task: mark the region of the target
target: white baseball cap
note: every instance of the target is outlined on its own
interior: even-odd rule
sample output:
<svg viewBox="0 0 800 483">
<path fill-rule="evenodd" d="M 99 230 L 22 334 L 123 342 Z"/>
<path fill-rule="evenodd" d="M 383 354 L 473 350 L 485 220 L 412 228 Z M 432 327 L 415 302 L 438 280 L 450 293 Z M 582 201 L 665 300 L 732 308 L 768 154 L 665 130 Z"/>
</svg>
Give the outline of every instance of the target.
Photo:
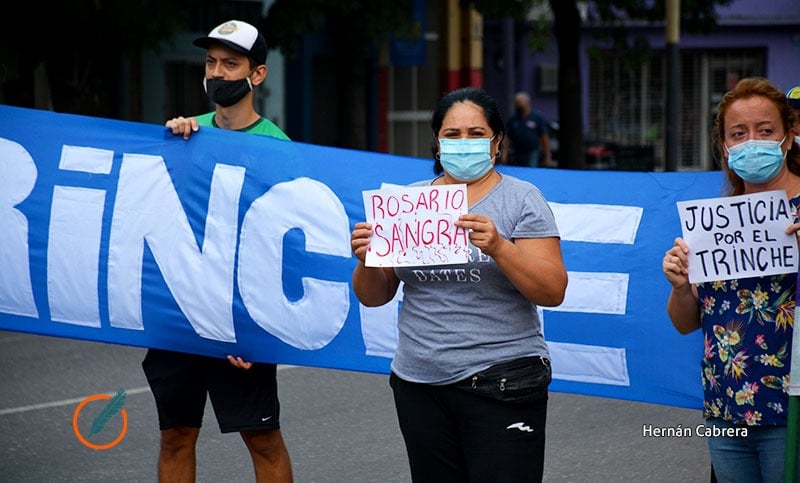
<svg viewBox="0 0 800 483">
<path fill-rule="evenodd" d="M 255 61 L 259 65 L 266 64 L 267 54 L 267 47 L 265 39 L 259 31 L 253 26 L 248 23 L 238 20 L 229 20 L 212 29 L 207 36 L 195 39 L 192 44 L 206 49 L 214 42 L 220 43 L 230 48 L 235 51 L 246 55 Z"/>
</svg>

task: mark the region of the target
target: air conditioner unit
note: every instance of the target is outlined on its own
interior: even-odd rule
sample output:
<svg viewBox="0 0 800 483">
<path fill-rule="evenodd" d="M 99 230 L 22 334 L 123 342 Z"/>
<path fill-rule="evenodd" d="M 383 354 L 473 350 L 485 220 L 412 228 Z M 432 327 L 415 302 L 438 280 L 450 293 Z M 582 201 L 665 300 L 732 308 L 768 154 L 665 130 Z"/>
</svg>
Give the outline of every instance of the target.
<svg viewBox="0 0 800 483">
<path fill-rule="evenodd" d="M 558 93 L 558 64 L 540 64 L 538 68 L 539 72 L 539 93 Z"/>
</svg>

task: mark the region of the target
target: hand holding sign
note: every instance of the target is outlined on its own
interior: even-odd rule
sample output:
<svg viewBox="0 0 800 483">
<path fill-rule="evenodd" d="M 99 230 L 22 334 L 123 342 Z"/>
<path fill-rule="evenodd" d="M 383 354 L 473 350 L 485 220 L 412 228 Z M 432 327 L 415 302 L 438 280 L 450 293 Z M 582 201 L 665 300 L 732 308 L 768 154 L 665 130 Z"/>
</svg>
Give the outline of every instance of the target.
<svg viewBox="0 0 800 483">
<path fill-rule="evenodd" d="M 677 202 L 682 227 L 683 237 L 690 248 L 689 257 L 689 280 L 693 283 L 798 272 L 798 250 L 795 236 L 785 233 L 786 227 L 793 223 L 794 213 L 784 191 L 778 190 L 753 194 L 711 199 Z"/>
<path fill-rule="evenodd" d="M 455 225 L 460 215 L 467 213 L 466 184 L 437 186 L 403 187 L 396 186 L 363 192 L 367 222 L 372 224 L 373 233 L 365 262 L 365 266 L 410 266 L 466 263 L 468 252 L 468 231 Z"/>
</svg>

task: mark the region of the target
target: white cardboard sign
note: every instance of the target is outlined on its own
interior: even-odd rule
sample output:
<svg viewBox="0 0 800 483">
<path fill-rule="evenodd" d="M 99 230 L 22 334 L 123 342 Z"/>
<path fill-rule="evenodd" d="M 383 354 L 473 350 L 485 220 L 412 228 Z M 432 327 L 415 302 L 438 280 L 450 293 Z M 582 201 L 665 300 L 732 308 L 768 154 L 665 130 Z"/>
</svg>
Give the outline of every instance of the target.
<svg viewBox="0 0 800 483">
<path fill-rule="evenodd" d="M 689 245 L 689 280 L 693 283 L 789 273 L 796 273 L 798 269 L 798 250 L 796 236 L 792 234 L 786 235 L 785 230 L 793 221 L 795 213 L 783 190 L 727 197 L 677 202 L 684 240 Z"/>
<path fill-rule="evenodd" d="M 457 264 L 466 262 L 468 254 L 468 232 L 454 224 L 461 215 L 469 211 L 465 184 L 410 187 L 390 186 L 377 190 L 363 191 L 366 220 L 373 225 L 373 234 L 365 261 L 366 266 L 411 266 Z"/>
</svg>

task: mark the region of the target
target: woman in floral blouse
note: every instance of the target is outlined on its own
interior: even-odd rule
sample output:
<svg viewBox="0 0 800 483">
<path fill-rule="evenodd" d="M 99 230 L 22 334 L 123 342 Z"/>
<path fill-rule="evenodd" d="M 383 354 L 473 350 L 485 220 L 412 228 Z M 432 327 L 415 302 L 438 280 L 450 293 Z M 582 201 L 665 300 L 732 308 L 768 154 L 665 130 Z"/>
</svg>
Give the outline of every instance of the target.
<svg viewBox="0 0 800 483">
<path fill-rule="evenodd" d="M 714 472 L 719 482 L 783 482 L 791 344 L 794 318 L 797 274 L 758 277 L 693 284 L 688 281 L 688 245 L 678 237 L 663 259 L 663 270 L 672 287 L 667 308 L 672 323 L 680 333 L 686 334 L 702 328 L 704 343 L 704 355 L 701 363 L 708 445 Z M 800 146 L 793 144 L 794 117 L 784 94 L 764 78 L 745 78 L 725 95 L 719 104 L 712 135 L 727 182 L 728 194 L 732 196 L 784 189 L 795 213 L 800 206 Z M 796 231 L 800 225 L 792 224 L 786 232 Z"/>
</svg>

